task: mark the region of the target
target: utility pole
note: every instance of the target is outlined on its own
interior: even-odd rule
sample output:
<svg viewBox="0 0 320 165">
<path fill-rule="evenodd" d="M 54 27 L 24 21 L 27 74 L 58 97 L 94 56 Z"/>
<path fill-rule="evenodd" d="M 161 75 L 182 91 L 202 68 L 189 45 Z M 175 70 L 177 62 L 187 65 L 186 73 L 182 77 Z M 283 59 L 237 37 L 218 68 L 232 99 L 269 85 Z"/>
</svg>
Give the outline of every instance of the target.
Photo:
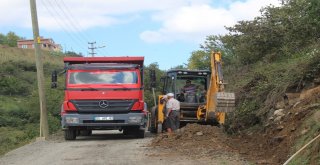
<svg viewBox="0 0 320 165">
<path fill-rule="evenodd" d="M 32 19 L 33 35 L 34 39 L 35 55 L 37 74 L 37 78 L 39 95 L 40 109 L 40 137 L 44 137 L 44 139 L 47 139 L 49 134 L 48 123 L 47 114 L 46 103 L 44 85 L 44 81 L 43 66 L 41 57 L 40 46 L 41 40 L 39 36 L 39 31 L 36 6 L 36 1 L 34 0 L 30 0 L 31 15 Z"/>
<path fill-rule="evenodd" d="M 93 44 L 96 44 L 96 42 L 89 42 L 87 43 L 91 45 L 92 46 L 87 48 L 90 49 L 91 49 L 91 53 L 88 54 L 91 54 L 92 57 L 94 57 L 94 54 L 97 54 L 93 51 L 98 48 L 93 46 L 95 45 Z"/>
</svg>

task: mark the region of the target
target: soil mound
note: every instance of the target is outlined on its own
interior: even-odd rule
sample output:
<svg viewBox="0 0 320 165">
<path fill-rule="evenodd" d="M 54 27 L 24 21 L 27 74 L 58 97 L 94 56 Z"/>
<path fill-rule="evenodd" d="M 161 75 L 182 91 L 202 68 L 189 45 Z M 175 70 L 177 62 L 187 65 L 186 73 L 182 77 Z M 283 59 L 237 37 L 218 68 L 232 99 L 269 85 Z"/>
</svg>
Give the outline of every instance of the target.
<svg viewBox="0 0 320 165">
<path fill-rule="evenodd" d="M 193 157 L 201 157 L 206 156 L 219 155 L 219 153 L 223 153 L 232 151 L 232 149 L 225 144 L 227 138 L 225 134 L 223 133 L 222 129 L 215 126 L 206 125 L 192 124 L 187 124 L 186 126 L 180 129 L 177 133 L 169 134 L 160 134 L 151 141 L 150 147 L 160 147 L 174 151 L 182 153 L 185 155 Z"/>
</svg>

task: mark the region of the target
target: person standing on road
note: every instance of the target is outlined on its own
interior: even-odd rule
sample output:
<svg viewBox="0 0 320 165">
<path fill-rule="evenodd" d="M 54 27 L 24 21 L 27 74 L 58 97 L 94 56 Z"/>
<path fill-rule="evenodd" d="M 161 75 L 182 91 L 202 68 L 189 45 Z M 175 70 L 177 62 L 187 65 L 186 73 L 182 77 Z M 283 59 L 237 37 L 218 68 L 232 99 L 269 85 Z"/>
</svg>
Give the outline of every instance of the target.
<svg viewBox="0 0 320 165">
<path fill-rule="evenodd" d="M 167 132 L 169 133 L 173 133 L 171 132 L 178 130 L 180 126 L 180 102 L 174 98 L 174 94 L 173 93 L 169 93 L 165 96 L 167 96 L 166 109 L 166 113 L 165 113 L 167 125 Z"/>
</svg>

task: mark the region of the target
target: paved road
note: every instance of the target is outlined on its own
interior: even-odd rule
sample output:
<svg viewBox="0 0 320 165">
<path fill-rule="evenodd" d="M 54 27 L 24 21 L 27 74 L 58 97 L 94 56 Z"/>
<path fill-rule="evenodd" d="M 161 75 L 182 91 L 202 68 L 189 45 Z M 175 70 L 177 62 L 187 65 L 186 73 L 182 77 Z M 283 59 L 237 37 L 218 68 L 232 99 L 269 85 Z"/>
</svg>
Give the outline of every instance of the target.
<svg viewBox="0 0 320 165">
<path fill-rule="evenodd" d="M 77 137 L 77 140 L 73 141 L 64 141 L 61 134 L 55 138 L 52 138 L 46 141 L 37 141 L 24 146 L 8 153 L 0 158 L 0 164 L 5 165 L 83 165 L 151 165 L 169 164 L 186 165 L 216 164 L 218 165 L 223 164 L 227 165 L 230 164 L 235 165 L 240 163 L 235 160 L 225 160 L 221 159 L 217 160 L 207 159 L 196 160 L 177 154 L 167 153 L 155 148 L 148 147 L 148 145 L 153 138 L 151 134 L 147 134 L 147 137 L 143 139 L 136 139 L 122 135 L 120 132 L 110 131 L 105 131 L 101 132 L 94 132 L 92 136 L 84 137 Z"/>
</svg>

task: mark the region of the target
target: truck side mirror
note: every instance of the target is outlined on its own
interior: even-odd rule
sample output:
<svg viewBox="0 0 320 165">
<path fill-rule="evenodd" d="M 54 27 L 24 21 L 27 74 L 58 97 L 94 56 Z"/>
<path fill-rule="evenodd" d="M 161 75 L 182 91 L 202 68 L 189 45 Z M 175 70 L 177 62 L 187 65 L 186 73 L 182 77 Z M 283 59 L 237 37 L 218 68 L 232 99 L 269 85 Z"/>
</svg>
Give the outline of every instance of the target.
<svg viewBox="0 0 320 165">
<path fill-rule="evenodd" d="M 149 69 L 150 81 L 150 87 L 152 88 L 156 88 L 156 77 L 155 70 L 151 69 L 150 71 Z"/>
<path fill-rule="evenodd" d="M 52 73 L 51 78 L 51 88 L 57 88 L 57 72 L 55 69 Z"/>
</svg>

